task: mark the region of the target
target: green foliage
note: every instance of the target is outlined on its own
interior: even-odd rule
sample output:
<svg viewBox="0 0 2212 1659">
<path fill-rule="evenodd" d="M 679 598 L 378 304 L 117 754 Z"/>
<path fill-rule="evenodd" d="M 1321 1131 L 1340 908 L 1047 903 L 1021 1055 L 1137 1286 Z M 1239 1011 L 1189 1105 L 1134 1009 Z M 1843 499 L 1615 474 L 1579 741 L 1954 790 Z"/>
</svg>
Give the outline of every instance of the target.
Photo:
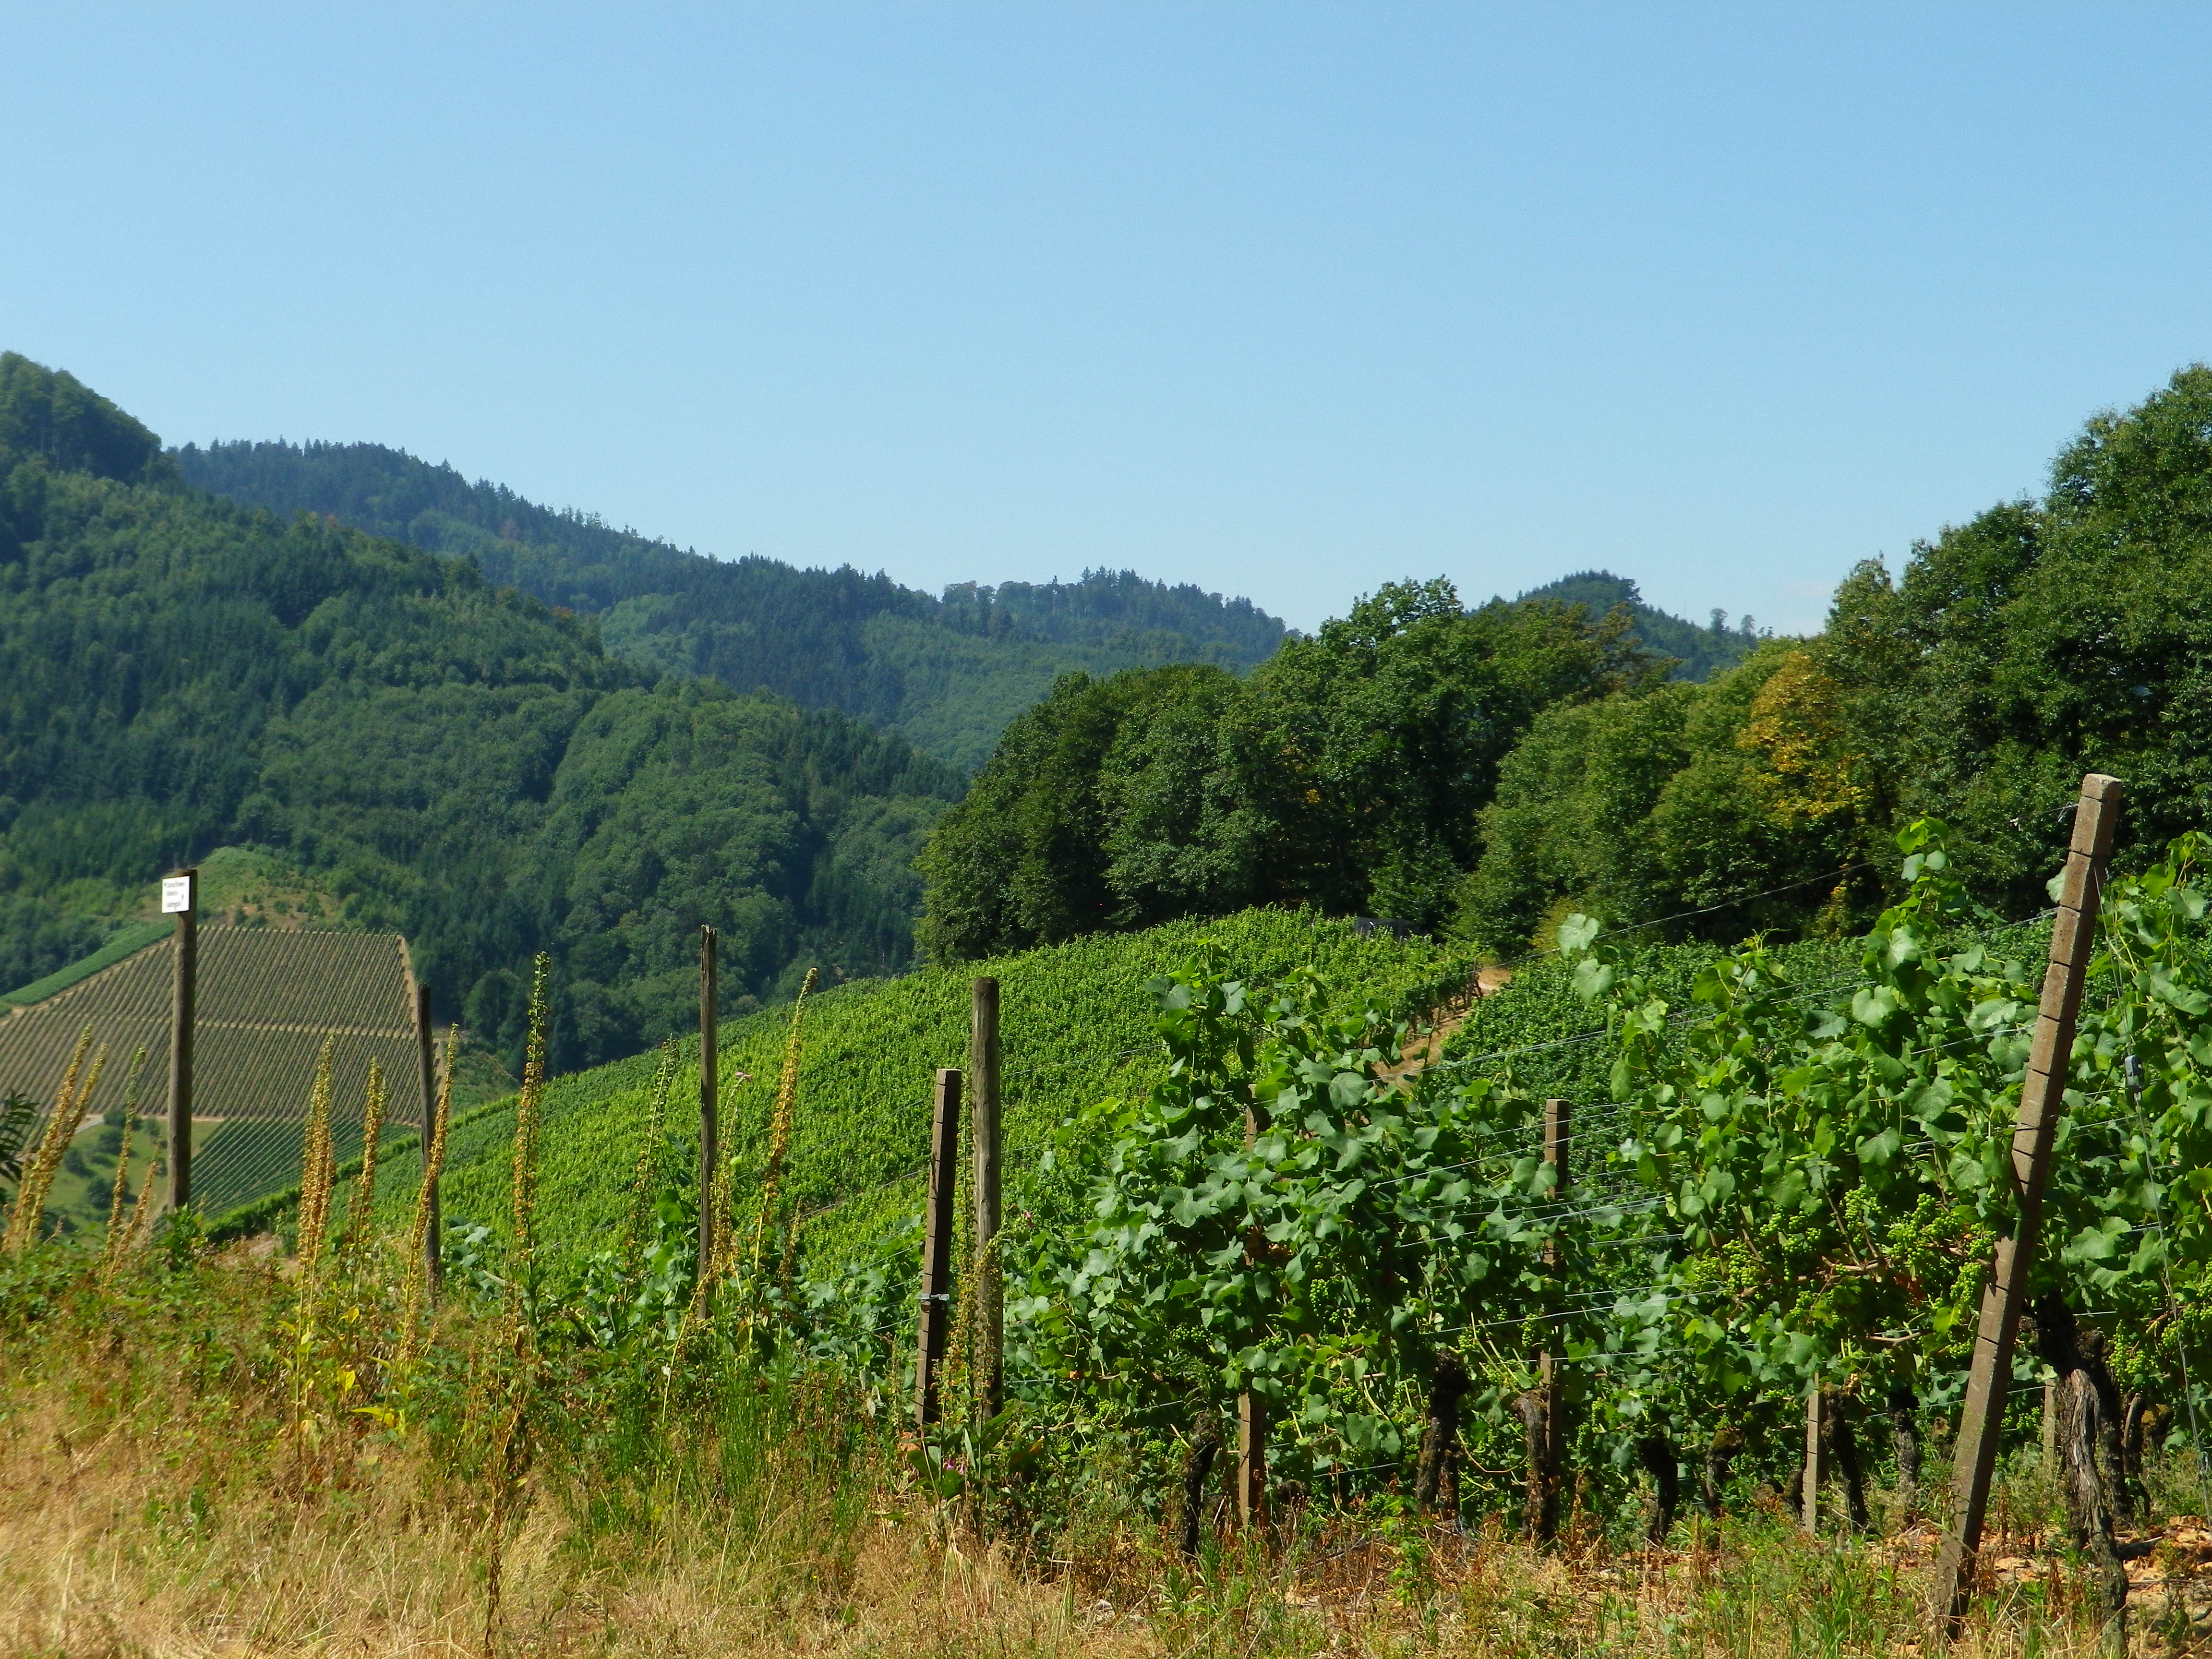
<svg viewBox="0 0 2212 1659">
<path fill-rule="evenodd" d="M 1455 1350 L 1478 1377 L 1469 1456 L 1477 1466 L 1511 1466 L 1521 1427 L 1510 1411 L 1548 1322 L 1566 1332 L 1583 1455 L 1606 1480 L 1628 1480 L 1650 1437 L 1684 1449 L 1721 1431 L 1749 1442 L 1745 1478 L 1788 1467 L 1808 1384 L 1823 1379 L 1874 1409 L 1900 1393 L 1940 1410 L 1959 1397 L 1991 1241 L 2012 1228 L 2011 1139 L 2049 929 L 1992 917 L 1957 878 L 1939 825 L 1922 820 L 1899 834 L 1904 896 L 1855 946 L 1655 947 L 1629 944 L 1577 915 L 1559 928 L 1560 956 L 1483 1005 L 1444 1063 L 1394 1084 L 1392 1025 L 1358 995 L 1302 975 L 1268 988 L 1234 981 L 1201 957 L 1162 982 L 1160 1029 L 1171 1063 L 1141 1106 L 1103 1105 L 1085 1121 L 1097 1170 L 1070 1221 L 1039 1237 L 1018 1297 L 1032 1407 L 1172 1428 L 1246 1387 L 1277 1402 L 1273 1466 L 1303 1479 L 1405 1467 L 1433 1356 Z M 2172 1399 L 2209 1356 L 2187 1310 L 2202 1299 L 2212 1247 L 2202 1194 L 2212 1192 L 2212 931 L 2206 927 L 2205 842 L 2189 836 L 2149 872 L 2112 883 L 2074 1051 L 2038 1267 L 2039 1286 L 2098 1314 L 2132 1383 Z M 1571 1180 L 1556 1188 L 1536 1155 L 1538 1103 L 1556 1092 L 1571 1103 Z"/>
<path fill-rule="evenodd" d="M 123 1151 L 122 1115 L 118 1111 L 89 1136 L 81 1134 L 64 1154 L 45 1207 L 46 1226 L 58 1237 L 90 1242 L 105 1239 L 118 1158 Z M 132 1199 L 151 1174 L 166 1139 L 162 1125 L 151 1119 L 140 1119 L 132 1133 L 127 1190 Z M 0 1154 L 0 1181 L 9 1180 L 6 1158 Z M 5 1102 L 0 1102 L 0 1116 L 4 1116 Z M 0 1129 L 0 1144 L 5 1144 L 5 1132 Z"/>
<path fill-rule="evenodd" d="M 174 467 L 161 455 L 158 439 L 150 431 L 65 372 L 52 372 L 13 352 L 0 355 L 0 449 L 9 466 L 6 494 L 10 507 L 27 507 L 40 492 L 39 473 L 82 472 L 127 483 L 149 482 L 174 476 Z"/>
<path fill-rule="evenodd" d="M 1652 651 L 1675 659 L 1672 673 L 1679 680 L 1703 682 L 1747 657 L 1771 631 L 1760 632 L 1747 614 L 1729 628 L 1724 611 L 1715 609 L 1706 627 L 1655 609 L 1643 601 L 1637 582 L 1599 569 L 1572 574 L 1521 594 L 1520 600 L 1544 599 L 1584 605 L 1592 617 L 1601 617 L 1616 606 L 1626 607 L 1637 640 Z"/>
<path fill-rule="evenodd" d="M 1492 798 L 1501 763 L 1542 708 L 1648 680 L 1655 665 L 1623 642 L 1624 617 L 1592 623 L 1579 608 L 1546 603 L 1462 608 L 1448 582 L 1390 585 L 1310 639 L 1294 640 L 1245 680 L 1199 667 L 1127 672 L 1100 682 L 1072 676 L 1012 726 L 967 796 L 933 834 L 922 863 L 928 885 L 922 940 L 940 959 L 961 958 L 1185 915 L 1219 914 L 1255 903 L 1311 904 L 1332 915 L 1361 912 L 1433 925 L 1474 854 L 1475 813 Z"/>
<path fill-rule="evenodd" d="M 766 557 L 714 560 L 573 512 L 550 512 L 503 489 L 378 445 L 241 443 L 185 447 L 174 459 L 190 483 L 289 520 L 306 512 L 475 563 L 488 581 L 599 620 L 609 649 L 652 672 L 709 677 L 742 693 L 763 689 L 810 708 L 840 711 L 904 736 L 920 750 L 969 769 L 982 763 L 1005 726 L 1067 671 L 1108 673 L 1129 666 L 1191 660 L 1244 668 L 1267 658 L 1284 638 L 1283 624 L 1244 601 L 1100 569 L 1070 583 L 952 586 L 939 599 L 851 568 L 799 570 Z"/>
<path fill-rule="evenodd" d="M 1783 781 L 1742 739 L 1770 687 L 1784 690 L 1794 647 L 1771 642 L 1705 686 L 1674 684 L 1546 710 L 1502 767 L 1497 798 L 1482 813 L 1480 860 L 1458 891 L 1454 930 L 1499 956 L 1516 956 L 1564 911 L 1581 908 L 1626 926 L 1681 917 L 1666 933 L 1716 942 L 1735 941 L 1755 928 L 1803 929 L 1821 911 L 1880 891 L 1878 878 L 1863 856 L 1863 817 L 1846 807 L 1815 813 L 1782 802 Z"/>
<path fill-rule="evenodd" d="M 1708 963 L 1680 1009 L 1577 921 L 1560 933 L 1585 995 L 1608 1013 L 1610 1128 L 1603 1167 L 1583 1174 L 1644 1195 L 1620 1206 L 1621 1255 L 1634 1273 L 1613 1274 L 1609 1316 L 1585 1321 L 1580 1358 L 1604 1378 L 1601 1403 L 1618 1425 L 1712 1423 L 1781 1413 L 1818 1376 L 1874 1396 L 1903 1387 L 1937 1401 L 1956 1396 L 1990 1241 L 2012 1228 L 2011 1137 L 2039 992 L 2039 929 L 1997 923 L 1956 879 L 1938 826 L 1922 820 L 1900 834 L 1906 892 L 1864 939 L 1856 970 L 1844 983 L 1799 981 L 1757 939 Z M 2200 842 L 2189 836 L 2151 872 L 2112 884 L 2076 1042 L 2044 1224 L 2051 1243 L 2037 1259 L 2041 1284 L 2111 1321 L 2124 1350 L 2163 1352 L 2168 1389 L 2180 1322 L 2212 1255 L 2202 1207 L 2176 1199 L 2212 1183 L 2212 1086 L 2204 1078 L 2208 962 Z"/>
<path fill-rule="evenodd" d="M 0 997 L 0 1002 L 19 1005 L 40 1000 L 97 968 L 89 968 L 72 975 L 64 970 L 90 957 L 102 967 L 150 941 L 152 936 L 142 929 L 127 930 L 127 934 L 109 937 L 109 929 L 44 896 L 18 893 L 0 899 L 0 984 L 18 988 Z"/>
<path fill-rule="evenodd" d="M 1498 1111 L 1486 1079 L 1452 1090 L 1396 1087 L 1377 1071 L 1399 1059 L 1400 1025 L 1375 1006 L 1339 1003 L 1310 968 L 1261 993 L 1203 961 L 1155 984 L 1169 1070 L 1139 1108 L 1103 1108 L 1091 1131 L 1111 1140 L 1087 1203 L 1088 1225 L 1036 1253 L 1025 1315 L 1043 1371 L 1068 1376 L 1089 1409 L 1112 1401 L 1138 1419 L 1174 1427 L 1246 1389 L 1263 1397 L 1281 1425 L 1274 1461 L 1326 1472 L 1402 1450 L 1409 1437 L 1366 1397 L 1376 1384 L 1427 1373 L 1441 1329 L 1462 1329 L 1474 1314 L 1505 1319 L 1540 1296 L 1547 1278 L 1528 1245 L 1553 1233 L 1539 1209 L 1553 1194 L 1553 1169 L 1525 1158 L 1486 1170 L 1484 1142 L 1526 1113 Z"/>
<path fill-rule="evenodd" d="M 1556 951 L 1518 963 L 1507 981 L 1475 1001 L 1443 1048 L 1443 1059 L 1452 1067 L 1477 1073 L 1533 1099 L 1559 1098 L 1578 1103 L 1609 1103 L 1614 1059 L 1604 1012 L 1592 1008 L 1582 987 L 1589 981 L 1580 957 Z M 1721 948 L 1700 944 L 1668 945 L 1654 942 L 1656 930 L 1633 927 L 1605 938 L 1605 959 L 1620 978 L 1632 977 L 1674 1009 L 1692 1007 L 1698 978 L 1727 954 Z M 1855 973 L 1859 951 L 1854 942 L 1820 940 L 1768 946 L 1768 954 L 1796 983 L 1823 987 L 1845 983 Z M 1663 1051 L 1673 1054 L 1686 1042 L 1686 1025 L 1670 1023 L 1658 1036 Z"/>
<path fill-rule="evenodd" d="M 172 937 L 174 925 L 167 917 L 147 918 L 159 890 L 150 883 L 70 877 L 67 849 L 56 849 L 55 872 L 41 872 L 37 891 L 25 890 L 28 873 L 0 838 L 0 1004 L 27 1006 L 51 997 L 149 945 Z M 226 925 L 249 927 L 328 926 L 339 922 L 343 905 L 327 886 L 264 848 L 225 846 L 198 859 L 202 918 Z M 146 867 L 143 849 L 121 854 L 120 866 L 135 878 Z M 118 921 L 115 915 L 141 911 L 140 919 Z"/>
<path fill-rule="evenodd" d="M 2030 904 L 2067 833 L 2060 814 L 2083 770 L 2105 770 L 2129 781 L 2125 857 L 2139 867 L 2155 861 L 2169 840 L 2208 819 L 2206 646 L 2212 638 L 2212 547 L 2206 543 L 2204 503 L 2212 487 L 2212 368 L 2196 365 L 2130 411 L 2097 416 L 2054 462 L 2046 500 L 2001 506 L 1917 549 L 1899 579 L 1865 567 L 1839 590 L 1823 653 L 1872 775 L 1905 815 L 1935 813 L 1954 824 L 1958 851 L 1982 896 L 2010 907 Z"/>
<path fill-rule="evenodd" d="M 238 1225 L 233 1218 L 240 1209 L 271 1194 L 296 1195 L 305 1142 L 305 1125 L 300 1120 L 267 1120 L 261 1121 L 232 1121 L 194 1132 L 194 1201 L 197 1207 L 230 1233 Z M 360 1123 L 339 1119 L 331 1127 L 337 1162 L 342 1169 L 360 1154 Z M 273 1210 L 286 1207 L 281 1200 Z"/>
<path fill-rule="evenodd" d="M 1535 934 L 1560 893 L 1607 915 L 1642 921 L 1637 912 L 1658 903 L 1662 873 L 1672 861 L 1648 833 L 1648 820 L 1665 785 L 1686 759 L 1684 726 L 1696 694 L 1690 687 L 1672 684 L 1638 697 L 1617 697 L 1547 709 L 1501 767 L 1499 796 L 1483 813 L 1484 855 L 1460 893 L 1455 929 L 1488 945 L 1510 950 Z"/>
<path fill-rule="evenodd" d="M 512 969 L 539 947 L 560 950 L 555 1054 L 571 1066 L 633 1050 L 659 1036 L 700 922 L 724 929 L 733 1008 L 776 994 L 811 959 L 832 975 L 876 975 L 904 966 L 919 886 L 908 866 L 922 836 L 960 786 L 953 771 L 843 717 L 695 680 L 654 682 L 602 651 L 592 624 L 485 583 L 473 566 L 305 517 L 287 525 L 187 489 L 152 461 L 125 468 L 128 445 L 58 378 L 9 357 L 0 386 L 0 430 L 40 448 L 0 448 L 0 476 L 30 470 L 39 488 L 14 495 L 17 537 L 0 550 L 0 896 L 24 980 L 97 942 L 66 916 L 129 915 L 160 869 L 225 842 L 270 848 L 342 902 L 343 921 L 406 933 L 417 971 L 483 1036 L 518 1064 L 525 1000 Z M 59 468 L 89 457 L 106 471 Z"/>
</svg>

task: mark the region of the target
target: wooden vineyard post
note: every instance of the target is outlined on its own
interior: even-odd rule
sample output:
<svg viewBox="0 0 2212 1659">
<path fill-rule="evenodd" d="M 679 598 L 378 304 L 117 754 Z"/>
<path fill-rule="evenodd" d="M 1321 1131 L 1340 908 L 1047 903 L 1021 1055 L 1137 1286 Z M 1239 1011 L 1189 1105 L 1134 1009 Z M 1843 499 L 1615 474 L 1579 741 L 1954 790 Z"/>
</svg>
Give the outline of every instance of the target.
<svg viewBox="0 0 2212 1659">
<path fill-rule="evenodd" d="M 1808 1392 L 1805 1449 L 1802 1479 L 1801 1524 L 1808 1536 L 1817 1536 L 1819 1528 L 1819 1505 L 1825 1474 L 1823 1427 L 1827 1397 L 1816 1378 Z"/>
<path fill-rule="evenodd" d="M 974 1362 L 979 1369 L 986 1419 L 997 1414 L 1004 1406 L 1002 1273 L 994 1248 L 1001 1225 L 1000 985 L 994 977 L 978 977 L 972 987 L 970 1075 L 976 1273 L 977 1350 Z"/>
<path fill-rule="evenodd" d="M 1265 1518 L 1266 1449 L 1267 1429 L 1264 1398 L 1248 1389 L 1238 1396 L 1238 1436 L 1237 1479 L 1237 1497 L 1240 1522 L 1249 1528 Z"/>
<path fill-rule="evenodd" d="M 1982 1304 L 1954 1461 L 1954 1516 L 1937 1559 L 1930 1605 L 1940 1635 L 1955 1638 L 1972 1596 L 1976 1563 L 2010 1381 L 2012 1356 L 2033 1261 L 2044 1189 L 2063 1094 L 2086 970 L 2093 952 L 2102 886 L 2123 795 L 2119 780 L 2091 773 L 2082 781 L 2032 1047 L 2016 1118 L 2012 1158 L 2018 1218 L 2014 1237 L 1997 1240 Z"/>
<path fill-rule="evenodd" d="M 714 1189 L 719 1161 L 718 1110 L 719 1083 L 717 934 L 711 926 L 702 925 L 700 931 L 700 1153 L 699 1157 L 697 1272 L 703 1280 L 712 1271 L 715 1246 Z"/>
<path fill-rule="evenodd" d="M 1542 1258 L 1548 1274 L 1554 1277 L 1553 1318 L 1546 1322 L 1547 1348 L 1540 1358 L 1538 1395 L 1541 1413 L 1539 1437 L 1531 1448 L 1540 1455 L 1530 1472 L 1529 1516 L 1531 1534 L 1540 1541 L 1549 1542 L 1557 1534 L 1563 1486 L 1565 1456 L 1564 1322 L 1558 1307 L 1556 1276 L 1562 1261 L 1555 1229 L 1544 1245 Z M 1567 1189 L 1570 1179 L 1569 1150 L 1571 1108 L 1566 1099 L 1549 1099 L 1545 1105 L 1543 1158 L 1556 1171 L 1553 1194 L 1555 1206 Z"/>
<path fill-rule="evenodd" d="M 916 1421 L 924 1429 L 939 1420 L 939 1371 L 947 1347 L 953 1255 L 956 1189 L 958 1180 L 958 1126 L 961 1106 L 962 1073 L 947 1067 L 936 1071 L 928 1206 L 926 1213 L 916 1349 Z"/>
<path fill-rule="evenodd" d="M 1237 1403 L 1238 1438 L 1236 1482 L 1239 1523 L 1249 1528 L 1264 1520 L 1265 1504 L 1267 1425 L 1264 1398 L 1249 1387 L 1239 1393 Z M 1255 1146 L 1259 1125 L 1256 1107 L 1248 1104 L 1245 1122 L 1245 1147 L 1249 1153 Z M 1254 1259 L 1254 1241 L 1248 1237 L 1245 1257 L 1249 1265 Z"/>
<path fill-rule="evenodd" d="M 180 1213 L 191 1201 L 191 1154 L 197 978 L 197 868 L 185 867 L 164 878 L 161 888 L 162 910 L 175 916 L 172 1024 L 169 1054 L 168 1208 Z"/>
<path fill-rule="evenodd" d="M 431 1154 L 436 1100 L 432 989 L 418 983 L 415 988 L 415 1027 L 422 1105 L 420 1133 L 421 1147 L 427 1164 Z M 426 1280 L 434 1294 L 441 1284 L 442 1267 L 441 1245 L 442 1236 L 441 1182 L 434 1176 L 428 1181 L 425 1194 L 427 1220 L 424 1240 Z"/>
</svg>

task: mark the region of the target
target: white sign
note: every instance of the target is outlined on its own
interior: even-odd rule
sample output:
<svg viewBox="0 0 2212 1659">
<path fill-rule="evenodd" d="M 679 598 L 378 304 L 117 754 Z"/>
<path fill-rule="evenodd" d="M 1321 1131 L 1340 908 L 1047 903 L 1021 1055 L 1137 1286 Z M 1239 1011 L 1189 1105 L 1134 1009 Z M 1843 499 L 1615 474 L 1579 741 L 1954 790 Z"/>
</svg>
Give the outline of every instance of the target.
<svg viewBox="0 0 2212 1659">
<path fill-rule="evenodd" d="M 192 908 L 192 878 L 179 876 L 163 878 L 161 884 L 161 912 L 166 915 L 189 912 Z"/>
</svg>

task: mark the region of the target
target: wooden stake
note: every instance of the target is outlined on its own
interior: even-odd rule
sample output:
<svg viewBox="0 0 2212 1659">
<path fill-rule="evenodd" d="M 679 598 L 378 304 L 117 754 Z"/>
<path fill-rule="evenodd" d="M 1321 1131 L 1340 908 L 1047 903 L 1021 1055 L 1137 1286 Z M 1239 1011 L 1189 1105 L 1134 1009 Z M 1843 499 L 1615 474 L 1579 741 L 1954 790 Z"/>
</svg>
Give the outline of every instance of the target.
<svg viewBox="0 0 2212 1659">
<path fill-rule="evenodd" d="M 426 1164 L 430 1155 L 434 1121 L 436 1097 L 432 989 L 418 983 L 415 989 L 415 1024 L 422 1106 L 420 1125 L 420 1144 Z M 427 1216 L 424 1246 L 427 1282 L 434 1294 L 441 1281 L 442 1267 L 441 1245 L 442 1232 L 441 1181 L 433 1177 L 428 1183 L 426 1194 Z"/>
<path fill-rule="evenodd" d="M 719 1159 L 718 1106 L 719 1103 L 718 981 L 717 935 L 714 927 L 703 924 L 700 930 L 700 1159 L 699 1163 L 697 1273 L 703 1280 L 713 1270 L 715 1246 L 714 1203 Z"/>
<path fill-rule="evenodd" d="M 197 867 L 188 867 L 173 872 L 164 884 L 163 908 L 170 909 L 173 882 L 183 882 L 181 908 L 176 908 L 173 988 L 173 1013 L 169 1056 L 168 1208 L 179 1213 L 190 1204 L 191 1176 L 194 1040 L 196 1030 L 197 920 Z"/>
<path fill-rule="evenodd" d="M 1826 1398 L 1817 1379 L 1810 1387 L 1807 1398 L 1807 1424 L 1801 1500 L 1801 1525 L 1808 1536 L 1818 1536 L 1820 1491 L 1825 1475 L 1823 1430 Z"/>
<path fill-rule="evenodd" d="M 1248 1388 L 1240 1393 L 1237 1402 L 1238 1426 L 1237 1498 L 1240 1522 L 1248 1528 L 1265 1519 L 1267 1425 L 1264 1398 Z M 1245 1121 L 1245 1148 L 1249 1154 L 1255 1146 L 1260 1126 L 1259 1108 L 1248 1103 Z M 1247 1236 L 1245 1255 L 1248 1265 L 1255 1261 L 1256 1236 Z"/>
<path fill-rule="evenodd" d="M 972 987 L 971 1048 L 972 1133 L 975 1234 L 978 1351 L 974 1360 L 980 1371 L 985 1418 L 994 1416 L 1002 1409 L 1004 1391 L 1003 1359 L 1002 1273 L 994 1246 L 1001 1224 L 1000 987 L 996 978 L 978 977 Z"/>
<path fill-rule="evenodd" d="M 1540 1467 L 1531 1470 L 1531 1531 L 1540 1541 L 1550 1541 L 1557 1534 L 1565 1458 L 1564 1321 L 1556 1317 L 1547 1324 L 1547 1347 L 1540 1360 L 1539 1393 L 1543 1413 Z M 1554 1200 L 1565 1193 L 1570 1181 L 1569 1146 L 1571 1107 L 1565 1099 L 1549 1099 L 1545 1105 L 1543 1158 L 1555 1169 Z M 1544 1243 L 1542 1258 L 1546 1268 L 1556 1275 L 1562 1256 L 1555 1233 Z"/>
<path fill-rule="evenodd" d="M 2123 794 L 2119 780 L 2093 773 L 2083 779 L 2054 927 L 2033 1047 L 2016 1117 L 2012 1161 L 2017 1206 L 2016 1233 L 1995 1244 L 1991 1273 L 1984 1293 L 1966 1401 L 1954 1454 L 1955 1517 L 1939 1553 L 1932 1587 L 1931 1610 L 1942 1638 L 1955 1638 L 1971 1599 L 1978 1553 L 1999 1442 L 2018 1324 L 2026 1303 L 2053 1139 L 2061 1114 L 2080 1002 L 2094 941 L 2098 911 Z"/>
<path fill-rule="evenodd" d="M 945 1067 L 936 1072 L 928 1204 L 926 1213 L 916 1349 L 916 1421 L 923 1428 L 939 1421 L 939 1372 L 947 1346 L 953 1261 L 955 1200 L 958 1177 L 958 1131 L 963 1078 L 960 1071 Z"/>
<path fill-rule="evenodd" d="M 1238 1396 L 1238 1433 L 1237 1501 L 1240 1521 L 1249 1528 L 1264 1520 L 1265 1506 L 1267 1426 L 1264 1398 L 1248 1389 Z"/>
</svg>

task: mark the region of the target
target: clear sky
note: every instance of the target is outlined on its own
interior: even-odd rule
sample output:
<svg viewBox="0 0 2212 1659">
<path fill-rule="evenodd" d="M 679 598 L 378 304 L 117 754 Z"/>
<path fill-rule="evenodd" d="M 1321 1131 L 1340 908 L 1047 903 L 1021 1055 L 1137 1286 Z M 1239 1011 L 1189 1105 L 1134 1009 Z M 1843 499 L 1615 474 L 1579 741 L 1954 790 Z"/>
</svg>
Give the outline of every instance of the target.
<svg viewBox="0 0 2212 1659">
<path fill-rule="evenodd" d="M 1446 573 L 1477 597 L 1598 564 L 1635 577 L 1652 601 L 1698 617 L 1716 605 L 1785 629 L 1815 626 L 1842 572 L 2041 483 L 2050 456 L 2094 409 L 2132 402 L 2212 349 L 2212 9 L 2131 7 L 1024 5 L 121 8 L 0 3 L 0 345 L 76 373 L 167 438 L 374 439 L 708 552 L 879 568 L 911 585 L 1066 576 L 1103 564 L 1240 593 L 1307 628 L 1386 579 Z"/>
</svg>

